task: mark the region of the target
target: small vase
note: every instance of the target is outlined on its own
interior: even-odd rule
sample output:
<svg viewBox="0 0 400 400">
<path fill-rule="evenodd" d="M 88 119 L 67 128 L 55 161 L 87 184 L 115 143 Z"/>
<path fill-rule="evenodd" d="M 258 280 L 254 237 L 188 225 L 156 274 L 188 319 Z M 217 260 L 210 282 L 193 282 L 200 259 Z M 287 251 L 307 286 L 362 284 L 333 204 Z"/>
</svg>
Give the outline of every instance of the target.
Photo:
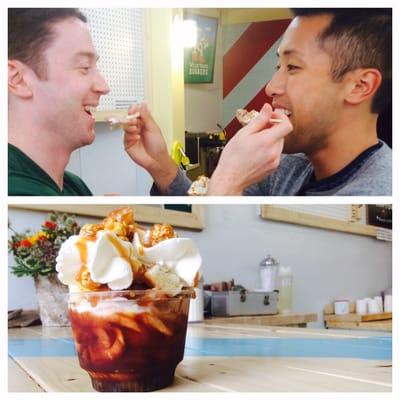
<svg viewBox="0 0 400 400">
<path fill-rule="evenodd" d="M 57 275 L 54 273 L 46 276 L 38 276 L 34 277 L 39 308 L 40 319 L 43 326 L 70 326 L 68 315 L 68 300 L 67 296 L 68 292 L 68 287 L 63 284 L 58 280 Z"/>
</svg>

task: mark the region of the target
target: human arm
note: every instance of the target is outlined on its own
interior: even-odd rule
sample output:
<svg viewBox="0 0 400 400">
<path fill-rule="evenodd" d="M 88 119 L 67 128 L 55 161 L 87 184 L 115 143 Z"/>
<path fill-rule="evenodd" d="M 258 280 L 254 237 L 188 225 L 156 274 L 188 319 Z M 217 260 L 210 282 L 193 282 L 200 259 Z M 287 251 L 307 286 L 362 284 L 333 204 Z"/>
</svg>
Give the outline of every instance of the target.
<svg viewBox="0 0 400 400">
<path fill-rule="evenodd" d="M 176 177 L 178 172 L 178 167 L 168 154 L 168 150 L 160 129 L 150 113 L 146 104 L 143 103 L 132 106 L 127 113 L 131 115 L 138 112 L 141 117 L 130 120 L 124 127 L 124 146 L 127 153 L 135 163 L 147 170 L 150 174 L 161 193 L 167 190 Z"/>
<path fill-rule="evenodd" d="M 209 182 L 207 195 L 242 195 L 245 188 L 260 181 L 272 173 L 278 168 L 283 146 L 285 136 L 293 130 L 292 126 L 287 116 L 274 114 L 270 105 L 265 104 L 257 117 L 252 120 L 249 124 L 236 133 L 236 134 L 227 144 L 222 154 L 216 169 Z M 279 118 L 283 121 L 273 125 L 269 123 L 270 117 Z"/>
</svg>

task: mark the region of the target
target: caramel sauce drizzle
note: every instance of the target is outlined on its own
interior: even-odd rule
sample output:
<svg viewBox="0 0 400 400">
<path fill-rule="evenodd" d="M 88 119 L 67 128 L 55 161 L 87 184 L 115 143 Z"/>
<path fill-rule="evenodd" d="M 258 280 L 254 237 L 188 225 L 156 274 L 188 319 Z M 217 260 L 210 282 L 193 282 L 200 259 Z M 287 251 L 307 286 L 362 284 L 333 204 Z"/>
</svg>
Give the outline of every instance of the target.
<svg viewBox="0 0 400 400">
<path fill-rule="evenodd" d="M 200 279 L 200 275 L 199 272 L 196 272 L 196 274 L 194 278 L 193 288 L 194 286 L 195 288 L 198 287 Z"/>
<path fill-rule="evenodd" d="M 107 237 L 111 242 L 118 252 L 121 257 L 130 263 L 130 258 L 126 250 L 115 236 L 111 235 L 107 235 Z"/>
<path fill-rule="evenodd" d="M 116 237 L 112 235 L 108 235 L 107 238 L 110 240 L 113 245 L 117 250 L 120 256 L 127 261 L 130 265 L 133 272 L 134 273 L 136 273 L 141 265 L 141 263 L 135 263 L 132 256 L 132 249 L 130 249 L 129 254 Z"/>
<path fill-rule="evenodd" d="M 90 273 L 87 268 L 88 249 L 87 248 L 87 239 L 84 237 L 80 237 L 76 243 L 80 256 L 81 263 L 81 267 L 75 278 L 75 279 L 81 287 L 87 290 L 97 290 L 102 289 L 107 290 L 107 285 L 100 284 L 95 282 L 91 280 Z"/>
<path fill-rule="evenodd" d="M 86 240 L 84 237 L 80 237 L 76 244 L 77 247 L 80 255 L 80 259 L 82 264 L 82 266 L 86 266 L 88 253 Z"/>
</svg>

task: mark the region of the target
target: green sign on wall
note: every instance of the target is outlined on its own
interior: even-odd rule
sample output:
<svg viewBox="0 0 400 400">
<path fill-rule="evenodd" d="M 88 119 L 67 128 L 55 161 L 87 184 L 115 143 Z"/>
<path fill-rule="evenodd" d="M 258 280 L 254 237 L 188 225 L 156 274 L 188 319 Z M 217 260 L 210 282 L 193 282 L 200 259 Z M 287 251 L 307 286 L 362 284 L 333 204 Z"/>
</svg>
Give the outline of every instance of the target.
<svg viewBox="0 0 400 400">
<path fill-rule="evenodd" d="M 218 19 L 198 15 L 186 14 L 184 18 L 196 21 L 197 27 L 197 42 L 194 48 L 185 48 L 184 53 L 184 77 L 185 83 L 212 83 L 213 79 L 215 58 L 216 43 L 216 39 L 218 24 Z"/>
</svg>

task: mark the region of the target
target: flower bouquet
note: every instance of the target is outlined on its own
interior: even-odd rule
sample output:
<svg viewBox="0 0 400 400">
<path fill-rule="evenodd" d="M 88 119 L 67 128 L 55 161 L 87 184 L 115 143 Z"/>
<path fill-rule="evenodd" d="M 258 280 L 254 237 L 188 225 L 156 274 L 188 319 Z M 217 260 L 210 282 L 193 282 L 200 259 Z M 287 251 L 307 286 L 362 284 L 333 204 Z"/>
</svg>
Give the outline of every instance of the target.
<svg viewBox="0 0 400 400">
<path fill-rule="evenodd" d="M 29 276 L 34 277 L 39 306 L 40 318 L 43 326 L 60 326 L 69 325 L 67 313 L 66 294 L 65 286 L 60 283 L 55 272 L 56 258 L 62 243 L 69 237 L 79 233 L 80 227 L 73 217 L 66 214 L 51 213 L 48 219 L 44 221 L 40 230 L 36 232 L 28 230 L 23 233 L 16 232 L 10 227 L 12 234 L 8 242 L 8 251 L 14 255 L 15 266 L 11 266 L 11 272 L 18 277 Z"/>
<path fill-rule="evenodd" d="M 18 233 L 9 227 L 13 234 L 8 243 L 9 252 L 13 254 L 16 265 L 11 267 L 12 273 L 19 277 L 26 276 L 30 276 L 35 277 L 39 275 L 46 276 L 55 272 L 55 260 L 62 243 L 69 237 L 79 233 L 79 226 L 75 220 L 66 214 L 61 214 L 51 213 L 48 220 L 44 221 L 41 230 L 34 233 L 29 230 L 23 233 Z"/>
</svg>

